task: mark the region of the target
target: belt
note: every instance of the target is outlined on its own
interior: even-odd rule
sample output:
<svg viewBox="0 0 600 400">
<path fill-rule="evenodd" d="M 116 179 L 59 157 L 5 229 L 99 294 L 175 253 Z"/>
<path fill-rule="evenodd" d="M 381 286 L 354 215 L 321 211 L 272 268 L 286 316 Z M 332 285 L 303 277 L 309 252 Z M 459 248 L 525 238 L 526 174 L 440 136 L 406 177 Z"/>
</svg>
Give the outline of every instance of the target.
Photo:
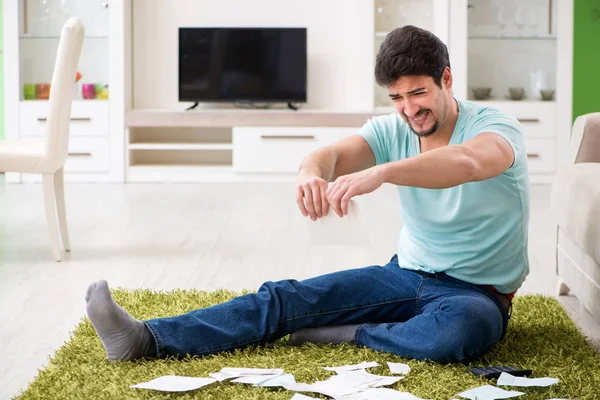
<svg viewBox="0 0 600 400">
<path fill-rule="evenodd" d="M 488 290 L 492 296 L 494 296 L 502 305 L 509 314 L 510 316 L 511 310 L 512 302 L 510 298 L 494 289 L 488 287 Z"/>
</svg>

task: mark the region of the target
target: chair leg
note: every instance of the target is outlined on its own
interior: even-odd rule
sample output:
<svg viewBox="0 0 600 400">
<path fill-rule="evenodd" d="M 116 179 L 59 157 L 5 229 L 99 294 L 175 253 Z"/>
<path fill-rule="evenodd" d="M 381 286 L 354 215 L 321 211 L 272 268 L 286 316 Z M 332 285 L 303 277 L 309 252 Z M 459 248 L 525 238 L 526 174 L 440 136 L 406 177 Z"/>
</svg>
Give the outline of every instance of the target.
<svg viewBox="0 0 600 400">
<path fill-rule="evenodd" d="M 42 174 L 45 209 L 47 222 L 49 231 L 52 250 L 56 261 L 61 261 L 60 247 L 59 245 L 58 228 L 56 210 L 56 200 L 54 186 L 54 174 Z"/>
<path fill-rule="evenodd" d="M 64 167 L 55 172 L 54 177 L 54 186 L 56 197 L 56 203 L 60 233 L 61 233 L 63 247 L 66 252 L 71 250 L 67 224 L 65 203 L 64 188 Z"/>
<path fill-rule="evenodd" d="M 562 295 L 566 295 L 570 292 L 570 288 L 563 282 L 561 278 L 558 279 L 557 290 L 557 295 L 561 296 Z"/>
</svg>

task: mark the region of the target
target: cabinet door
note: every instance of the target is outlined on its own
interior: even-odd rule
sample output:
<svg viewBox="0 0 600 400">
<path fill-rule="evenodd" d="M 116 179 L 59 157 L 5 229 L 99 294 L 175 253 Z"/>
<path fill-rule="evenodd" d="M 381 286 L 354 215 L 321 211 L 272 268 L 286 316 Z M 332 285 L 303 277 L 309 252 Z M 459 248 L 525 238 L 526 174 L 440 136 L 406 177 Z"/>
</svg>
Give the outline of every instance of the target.
<svg viewBox="0 0 600 400">
<path fill-rule="evenodd" d="M 374 12 L 374 57 L 376 58 L 378 52 L 381 45 L 388 33 L 396 28 L 406 25 L 413 25 L 428 30 L 432 32 L 448 45 L 449 31 L 449 0 L 373 0 Z M 374 103 L 375 108 L 390 108 L 392 105 L 386 88 L 382 88 L 374 84 Z M 372 64 L 375 65 L 375 59 Z"/>
<path fill-rule="evenodd" d="M 233 165 L 236 172 L 269 173 L 296 173 L 303 158 L 313 151 L 333 143 L 344 137 L 356 132 L 356 128 L 327 128 L 287 127 L 283 128 L 263 127 L 235 127 L 233 131 Z"/>
<path fill-rule="evenodd" d="M 557 51 L 557 1 L 545 0 L 452 0 L 451 5 L 451 63 L 454 76 L 454 89 L 456 97 L 476 101 L 554 101 L 556 85 Z"/>
<path fill-rule="evenodd" d="M 85 37 L 77 71 L 81 74 L 74 90 L 74 99 L 97 100 L 105 100 L 108 92 L 104 90 L 108 84 L 109 56 L 108 34 L 109 30 L 109 15 L 107 2 L 98 1 L 56 0 L 39 1 L 35 0 L 19 0 L 18 18 L 19 88 L 19 100 L 47 100 L 62 27 L 68 19 L 77 16 L 85 27 Z"/>
<path fill-rule="evenodd" d="M 4 132 L 5 128 L 4 119 L 4 74 L 3 37 L 3 7 L 2 0 L 0 0 L 0 140 L 4 139 Z"/>
<path fill-rule="evenodd" d="M 4 60 L 2 50 L 0 47 L 0 140 L 4 139 L 5 122 L 4 115 Z M 0 46 L 1 44 L 1 37 L 0 39 Z"/>
</svg>

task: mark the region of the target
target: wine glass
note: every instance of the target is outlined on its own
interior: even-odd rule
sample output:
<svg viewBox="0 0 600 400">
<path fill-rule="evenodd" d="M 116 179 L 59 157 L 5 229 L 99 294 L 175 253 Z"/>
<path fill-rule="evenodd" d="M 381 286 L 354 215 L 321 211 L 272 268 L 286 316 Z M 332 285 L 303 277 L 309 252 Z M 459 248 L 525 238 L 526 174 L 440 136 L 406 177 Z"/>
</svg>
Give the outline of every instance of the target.
<svg viewBox="0 0 600 400">
<path fill-rule="evenodd" d="M 518 28 L 519 34 L 520 37 L 521 35 L 522 30 L 525 25 L 524 15 L 524 11 L 522 6 L 518 6 L 515 13 L 515 18 L 514 25 Z"/>
<path fill-rule="evenodd" d="M 504 5 L 500 5 L 498 8 L 497 14 L 496 18 L 497 24 L 501 31 L 500 35 L 503 36 L 504 29 L 507 25 L 506 13 L 504 7 Z"/>
<path fill-rule="evenodd" d="M 539 21 L 538 10 L 535 8 L 531 8 L 529 14 L 529 24 L 531 27 L 534 36 L 538 35 L 537 27 L 539 26 Z"/>
</svg>

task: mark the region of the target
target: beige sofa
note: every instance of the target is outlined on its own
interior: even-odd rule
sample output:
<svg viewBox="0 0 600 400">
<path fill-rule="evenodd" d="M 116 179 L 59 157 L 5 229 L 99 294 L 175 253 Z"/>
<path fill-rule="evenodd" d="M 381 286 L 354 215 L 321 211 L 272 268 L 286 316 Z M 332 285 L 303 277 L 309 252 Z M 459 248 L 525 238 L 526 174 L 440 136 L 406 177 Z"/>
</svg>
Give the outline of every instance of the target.
<svg viewBox="0 0 600 400">
<path fill-rule="evenodd" d="M 579 299 L 582 306 L 597 318 L 600 318 L 600 112 L 583 115 L 576 119 L 573 126 L 571 144 L 569 151 L 569 164 L 558 171 L 552 191 L 552 209 L 557 226 L 556 247 L 557 272 L 559 279 L 558 295 L 564 295 L 570 293 Z"/>
</svg>

